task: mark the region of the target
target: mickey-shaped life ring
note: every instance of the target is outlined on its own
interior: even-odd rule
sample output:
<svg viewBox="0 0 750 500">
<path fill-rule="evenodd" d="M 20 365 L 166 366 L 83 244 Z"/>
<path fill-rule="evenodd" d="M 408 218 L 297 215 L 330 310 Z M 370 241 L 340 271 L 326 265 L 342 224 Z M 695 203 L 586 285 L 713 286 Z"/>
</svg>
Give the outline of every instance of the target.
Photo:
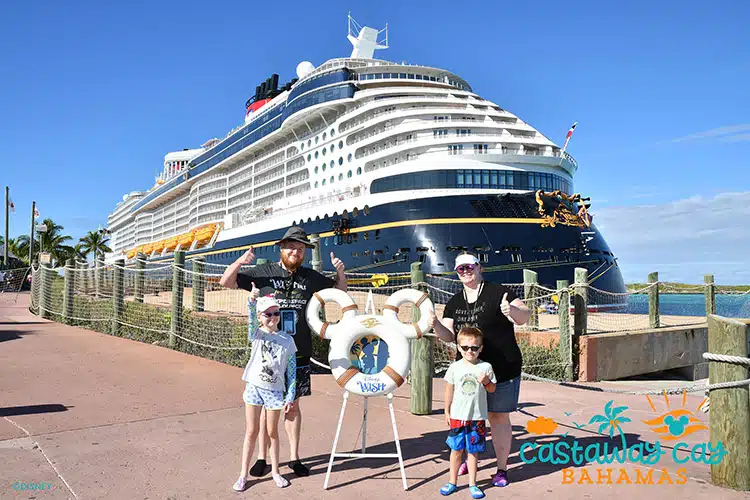
<svg viewBox="0 0 750 500">
<path fill-rule="evenodd" d="M 383 315 L 357 315 L 354 300 L 345 292 L 332 288 L 323 290 L 314 295 L 316 300 L 310 300 L 306 313 L 306 318 L 311 329 L 322 338 L 331 340 L 328 360 L 334 377 L 339 385 L 347 391 L 367 397 L 391 393 L 403 384 L 410 371 L 410 348 L 408 339 L 417 338 L 427 331 L 427 314 L 434 306 L 424 292 L 411 289 L 400 290 L 389 298 Z M 420 308 L 422 317 L 419 323 L 409 325 L 401 323 L 397 317 L 398 307 L 405 302 L 412 302 Z M 330 324 L 319 319 L 319 313 L 328 301 L 336 302 L 342 309 L 343 317 L 337 324 Z"/>
</svg>

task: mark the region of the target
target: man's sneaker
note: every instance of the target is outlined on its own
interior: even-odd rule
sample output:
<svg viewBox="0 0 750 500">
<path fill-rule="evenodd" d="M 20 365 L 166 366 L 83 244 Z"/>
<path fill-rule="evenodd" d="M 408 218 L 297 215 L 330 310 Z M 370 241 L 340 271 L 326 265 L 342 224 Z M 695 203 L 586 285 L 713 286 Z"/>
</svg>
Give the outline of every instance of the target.
<svg viewBox="0 0 750 500">
<path fill-rule="evenodd" d="M 507 486 L 509 483 L 507 476 L 507 471 L 501 470 L 494 475 L 492 479 L 492 483 L 494 486 L 503 487 Z"/>
</svg>

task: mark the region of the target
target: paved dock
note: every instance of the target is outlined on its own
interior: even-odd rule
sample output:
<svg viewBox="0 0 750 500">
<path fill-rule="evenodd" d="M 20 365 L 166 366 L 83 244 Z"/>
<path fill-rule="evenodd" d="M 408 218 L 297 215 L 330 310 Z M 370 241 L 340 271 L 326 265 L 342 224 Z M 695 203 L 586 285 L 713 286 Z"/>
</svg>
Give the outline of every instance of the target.
<svg viewBox="0 0 750 500">
<path fill-rule="evenodd" d="M 262 494 L 280 494 L 268 476 L 256 481 L 242 494 L 230 490 L 237 476 L 244 429 L 241 369 L 154 346 L 42 320 L 27 312 L 28 295 L 22 293 L 16 303 L 0 301 L 0 498 L 75 499 L 191 499 L 256 498 Z M 699 430 L 676 441 L 666 441 L 645 422 L 676 408 L 687 408 L 705 425 L 709 416 L 696 410 L 703 397 L 702 393 L 652 398 L 595 392 L 524 381 L 521 390 L 521 409 L 512 418 L 515 439 L 509 464 L 511 484 L 502 490 L 488 485 L 493 466 L 491 450 L 481 457 L 479 480 L 489 498 L 513 497 L 588 498 L 650 498 L 729 499 L 750 498 L 748 494 L 711 486 L 709 465 L 691 460 L 679 465 L 672 456 L 677 442 L 699 449 L 708 439 L 708 430 Z M 302 400 L 304 419 L 302 453 L 312 470 L 310 477 L 296 479 L 287 467 L 281 469 L 292 485 L 283 492 L 287 499 L 380 498 L 437 498 L 446 478 L 448 452 L 442 406 L 443 381 L 434 382 L 434 412 L 428 416 L 413 416 L 409 411 L 409 386 L 400 387 L 394 399 L 409 488 L 403 492 L 397 461 L 390 459 L 336 460 L 328 491 L 322 488 L 343 394 L 330 375 L 314 375 L 313 396 Z M 600 424 L 588 424 L 593 415 L 604 414 L 607 401 L 614 400 L 613 407 L 628 406 L 619 416 L 632 420 L 622 425 L 628 447 L 659 441 L 663 454 L 657 464 L 645 465 L 638 460 L 606 465 L 525 463 L 520 457 L 519 448 L 576 439 L 581 446 L 619 442 L 597 432 Z M 368 452 L 385 453 L 395 451 L 385 397 L 371 400 L 367 432 Z M 341 451 L 358 450 L 363 404 L 362 398 L 350 398 L 340 443 Z M 654 388 L 654 382 L 592 383 L 594 387 L 625 389 Z M 22 484 L 52 485 L 43 490 L 19 491 Z M 280 431 L 282 462 L 287 460 L 286 436 Z M 457 498 L 470 498 L 462 476 Z M 680 461 L 690 455 L 678 450 L 674 456 Z M 538 456 L 527 449 L 526 458 Z"/>
</svg>

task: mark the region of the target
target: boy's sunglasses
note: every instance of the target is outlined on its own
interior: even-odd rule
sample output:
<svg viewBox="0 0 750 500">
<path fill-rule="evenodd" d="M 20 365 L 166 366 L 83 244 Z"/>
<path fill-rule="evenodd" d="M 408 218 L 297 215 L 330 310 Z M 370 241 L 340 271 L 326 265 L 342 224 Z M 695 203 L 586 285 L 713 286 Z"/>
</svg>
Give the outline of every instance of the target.
<svg viewBox="0 0 750 500">
<path fill-rule="evenodd" d="M 268 317 L 276 317 L 280 316 L 280 311 L 275 311 L 277 312 L 265 313 L 267 312 L 262 313 L 263 316 Z"/>
<path fill-rule="evenodd" d="M 460 274 L 472 272 L 475 270 L 476 266 L 477 265 L 467 264 L 466 265 L 462 265 L 455 269 Z"/>
<path fill-rule="evenodd" d="M 478 346 L 472 345 L 473 346 L 468 346 L 460 345 L 461 349 L 466 352 L 470 350 L 473 352 L 478 352 L 479 350 L 482 346 Z"/>
</svg>

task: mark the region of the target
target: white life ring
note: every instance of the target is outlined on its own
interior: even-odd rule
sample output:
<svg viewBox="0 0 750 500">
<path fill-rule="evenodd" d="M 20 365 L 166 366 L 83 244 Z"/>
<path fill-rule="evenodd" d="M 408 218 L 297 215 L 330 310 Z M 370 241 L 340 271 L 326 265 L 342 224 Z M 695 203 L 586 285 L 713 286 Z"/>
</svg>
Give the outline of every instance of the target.
<svg viewBox="0 0 750 500">
<path fill-rule="evenodd" d="M 345 320 L 356 317 L 357 313 L 357 306 L 353 299 L 344 291 L 334 288 L 328 288 L 312 294 L 315 300 L 310 300 L 306 312 L 306 319 L 310 328 L 323 339 L 331 339 L 341 328 Z M 325 307 L 325 303 L 331 301 L 337 303 L 342 309 L 342 319 L 336 324 L 331 324 L 321 321 L 319 315 L 320 309 Z"/>
<path fill-rule="evenodd" d="M 372 315 L 362 315 L 353 320 L 346 321 L 346 331 L 338 332 L 331 340 L 329 355 L 329 363 L 333 375 L 339 386 L 350 392 L 367 397 L 391 393 L 403 384 L 409 373 L 410 365 L 410 347 L 407 339 L 400 332 L 393 329 L 393 324 L 385 318 Z M 361 372 L 359 368 L 353 365 L 350 357 L 352 347 L 359 339 L 370 335 L 377 336 L 388 345 L 387 364 L 378 373 L 368 374 Z"/>
<path fill-rule="evenodd" d="M 388 298 L 383 310 L 383 316 L 391 320 L 397 324 L 403 335 L 408 338 L 421 338 L 423 334 L 428 331 L 428 313 L 432 310 L 434 310 L 434 306 L 427 293 L 414 289 L 403 289 L 396 292 Z M 397 317 L 399 308 L 402 304 L 409 302 L 420 310 L 420 320 L 416 323 L 401 323 Z"/>
</svg>

